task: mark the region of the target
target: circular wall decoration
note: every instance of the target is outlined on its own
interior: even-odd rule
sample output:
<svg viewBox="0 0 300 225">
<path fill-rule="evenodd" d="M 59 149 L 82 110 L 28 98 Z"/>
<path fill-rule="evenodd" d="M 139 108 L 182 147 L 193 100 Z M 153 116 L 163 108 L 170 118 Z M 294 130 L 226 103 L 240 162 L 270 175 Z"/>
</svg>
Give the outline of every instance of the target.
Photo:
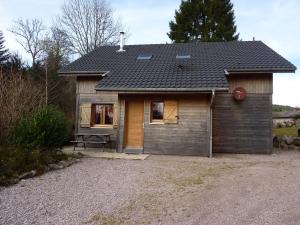
<svg viewBox="0 0 300 225">
<path fill-rule="evenodd" d="M 233 94 L 234 99 L 238 101 L 243 101 L 245 99 L 246 95 L 246 90 L 242 87 L 238 87 L 234 89 Z"/>
</svg>

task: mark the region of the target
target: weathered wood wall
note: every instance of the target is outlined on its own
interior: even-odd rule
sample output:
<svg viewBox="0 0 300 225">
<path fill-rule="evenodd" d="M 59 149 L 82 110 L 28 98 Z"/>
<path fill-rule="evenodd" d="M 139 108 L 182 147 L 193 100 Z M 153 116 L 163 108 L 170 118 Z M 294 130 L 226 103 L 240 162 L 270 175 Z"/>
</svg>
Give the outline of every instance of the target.
<svg viewBox="0 0 300 225">
<path fill-rule="evenodd" d="M 110 128 L 80 128 L 78 111 L 77 113 L 77 132 L 92 133 L 113 133 L 113 140 L 117 146 L 117 150 L 121 152 L 123 151 L 125 125 L 125 107 L 126 99 L 142 98 L 145 102 L 144 115 L 144 152 L 154 154 L 200 155 L 209 155 L 209 140 L 210 122 L 209 105 L 210 95 L 185 95 L 169 96 L 166 98 L 178 100 L 178 111 L 179 119 L 177 124 L 151 124 L 150 119 L 150 104 L 151 100 L 158 100 L 166 97 L 150 95 L 142 95 L 130 96 L 120 95 L 116 92 L 95 92 L 94 87 L 100 81 L 93 78 L 89 80 L 85 79 L 78 79 L 77 88 L 77 112 L 81 103 L 108 103 L 117 105 L 118 111 L 114 112 L 118 119 L 118 125 Z M 270 153 L 272 150 L 272 122 L 271 118 L 272 108 L 272 74 L 261 74 L 257 75 L 229 75 L 229 82 L 230 86 L 229 93 L 217 93 L 216 96 L 213 111 L 213 152 L 242 153 Z M 231 93 L 235 88 L 240 86 L 245 88 L 247 92 L 247 98 L 242 102 L 236 102 L 232 97 Z"/>
<path fill-rule="evenodd" d="M 234 100 L 231 93 L 227 94 L 217 94 L 215 100 L 213 108 L 213 152 L 236 153 L 272 153 L 272 74 L 267 74 L 265 75 L 255 75 L 253 78 L 251 74 L 246 76 L 248 77 L 235 75 L 229 78 L 230 92 L 236 87 L 240 86 L 245 88 L 247 92 L 247 96 L 245 100 L 241 102 L 238 102 Z"/>
<path fill-rule="evenodd" d="M 194 97 L 192 96 L 181 97 L 183 96 L 168 96 L 169 99 L 178 100 L 178 112 L 179 118 L 177 124 L 151 124 L 150 115 L 150 107 L 151 99 L 160 99 L 147 96 L 144 97 L 145 101 L 144 118 L 144 153 L 159 154 L 193 155 L 200 155 L 207 156 L 209 153 L 209 144 L 208 140 L 209 130 L 209 100 L 208 96 L 202 95 Z"/>
<path fill-rule="evenodd" d="M 98 77 L 78 77 L 77 80 L 76 93 L 83 94 L 96 93 L 95 86 L 100 82 L 100 78 Z"/>
<path fill-rule="evenodd" d="M 244 87 L 247 91 L 247 93 L 260 94 L 271 94 L 273 93 L 273 89 L 272 74 L 236 74 L 232 75 L 229 75 L 229 93 L 233 93 L 233 90 L 238 87 Z"/>
<path fill-rule="evenodd" d="M 84 77 L 77 79 L 77 93 L 76 122 L 77 128 L 76 132 L 81 133 L 112 133 L 112 146 L 115 147 L 118 133 L 117 131 L 118 125 L 111 127 L 102 127 L 104 128 L 96 127 L 84 128 L 80 127 L 80 119 L 79 110 L 80 104 L 86 103 L 90 103 L 113 104 L 117 107 L 119 103 L 118 100 L 118 93 L 114 92 L 95 92 L 95 86 L 99 83 L 100 79 L 95 77 L 87 78 Z M 119 113 L 119 106 L 114 109 L 114 116 L 118 117 Z"/>
</svg>

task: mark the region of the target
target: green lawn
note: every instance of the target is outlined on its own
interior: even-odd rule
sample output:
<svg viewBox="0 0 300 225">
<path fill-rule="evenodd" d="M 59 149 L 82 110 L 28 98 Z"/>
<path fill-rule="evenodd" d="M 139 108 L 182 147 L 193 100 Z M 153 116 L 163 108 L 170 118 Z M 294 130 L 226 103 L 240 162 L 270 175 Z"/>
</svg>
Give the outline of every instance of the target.
<svg viewBox="0 0 300 225">
<path fill-rule="evenodd" d="M 290 136 L 298 136 L 298 133 L 297 132 L 299 127 L 291 127 L 287 128 L 274 128 L 273 130 L 273 134 L 280 136 L 285 136 L 283 135 Z"/>
</svg>

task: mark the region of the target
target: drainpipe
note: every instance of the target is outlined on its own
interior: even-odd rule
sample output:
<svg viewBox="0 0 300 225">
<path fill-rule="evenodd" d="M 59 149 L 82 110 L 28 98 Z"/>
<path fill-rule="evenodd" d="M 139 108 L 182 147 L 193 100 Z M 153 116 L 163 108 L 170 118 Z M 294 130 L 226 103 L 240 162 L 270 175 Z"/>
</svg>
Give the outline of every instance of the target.
<svg viewBox="0 0 300 225">
<path fill-rule="evenodd" d="M 210 104 L 210 142 L 209 146 L 210 144 L 209 149 L 209 158 L 213 157 L 212 156 L 212 138 L 213 140 L 212 133 L 212 119 L 213 121 L 212 116 L 212 107 L 214 102 L 215 94 L 215 89 L 212 89 L 211 99 Z"/>
</svg>

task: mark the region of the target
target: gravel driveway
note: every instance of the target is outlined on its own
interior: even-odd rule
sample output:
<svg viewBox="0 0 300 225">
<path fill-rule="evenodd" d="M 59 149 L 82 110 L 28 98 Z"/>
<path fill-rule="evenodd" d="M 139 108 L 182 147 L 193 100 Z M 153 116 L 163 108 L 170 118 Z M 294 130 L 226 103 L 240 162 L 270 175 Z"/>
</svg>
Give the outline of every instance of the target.
<svg viewBox="0 0 300 225">
<path fill-rule="evenodd" d="M 212 159 L 197 157 L 160 156 L 150 156 L 146 161 L 128 160 L 114 160 L 85 158 L 79 163 L 62 170 L 50 172 L 39 177 L 23 181 L 16 185 L 0 189 L 0 224 L 53 224 L 57 225 L 62 224 L 74 225 L 79 224 L 100 224 L 104 225 L 123 224 L 161 224 L 165 225 L 184 224 L 190 225 L 213 224 L 231 225 L 238 224 L 262 224 L 279 225 L 288 224 L 295 225 L 300 224 L 300 152 L 289 151 L 268 155 L 217 155 Z"/>
</svg>

